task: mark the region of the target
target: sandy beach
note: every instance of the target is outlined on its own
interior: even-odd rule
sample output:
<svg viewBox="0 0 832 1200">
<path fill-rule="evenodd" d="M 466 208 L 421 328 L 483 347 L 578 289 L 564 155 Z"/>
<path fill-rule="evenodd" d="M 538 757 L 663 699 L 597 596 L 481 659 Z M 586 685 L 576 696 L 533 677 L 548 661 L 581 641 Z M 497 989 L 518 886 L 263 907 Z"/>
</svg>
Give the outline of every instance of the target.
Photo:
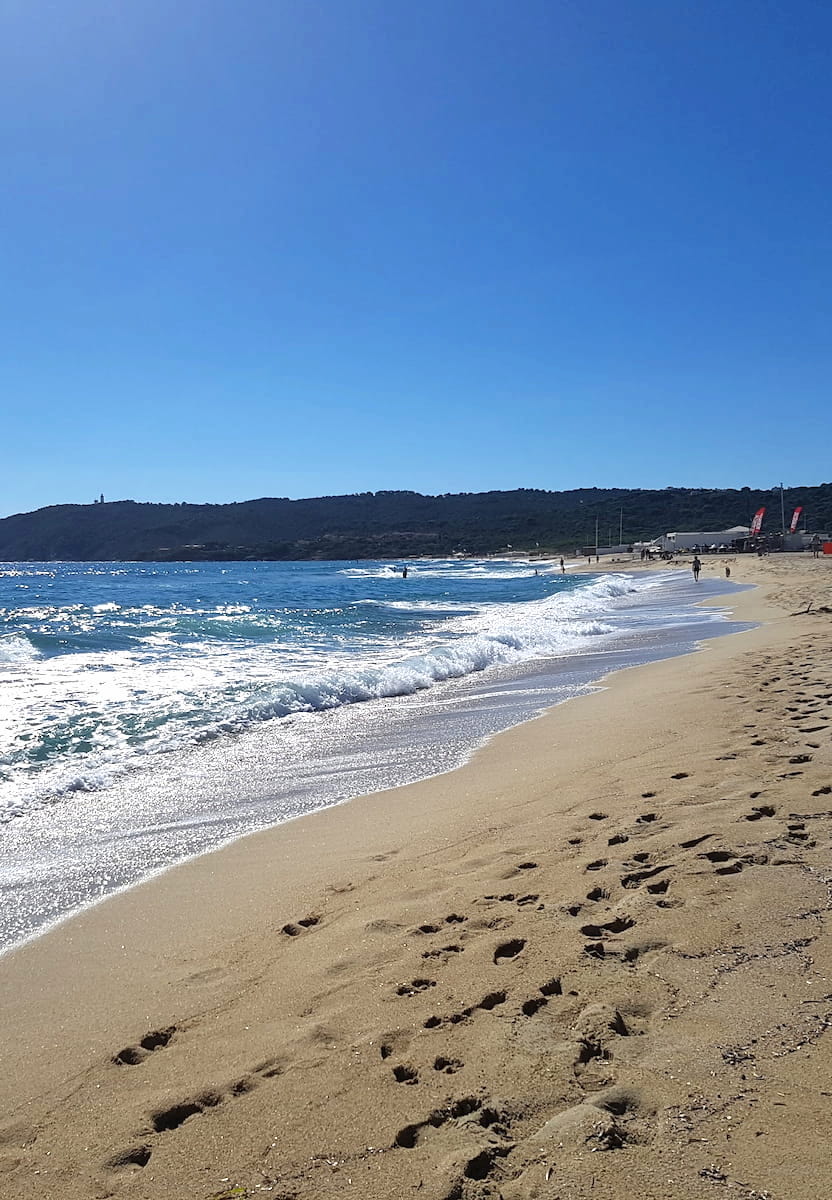
<svg viewBox="0 0 832 1200">
<path fill-rule="evenodd" d="M 722 602 L 757 629 L 708 641 L 698 653 L 617 673 L 600 689 L 497 737 L 461 769 L 409 787 L 365 797 L 234 843 L 102 903 L 0 960 L 0 1198 L 174 1200 L 267 1195 L 284 1200 L 389 1200 L 416 1195 L 428 1200 L 599 1200 L 719 1197 L 824 1200 L 830 1195 L 832 968 L 832 613 L 832 562 L 805 556 L 731 559 L 732 581 L 761 585 Z M 704 575 L 721 575 L 724 563 L 705 559 Z"/>
</svg>

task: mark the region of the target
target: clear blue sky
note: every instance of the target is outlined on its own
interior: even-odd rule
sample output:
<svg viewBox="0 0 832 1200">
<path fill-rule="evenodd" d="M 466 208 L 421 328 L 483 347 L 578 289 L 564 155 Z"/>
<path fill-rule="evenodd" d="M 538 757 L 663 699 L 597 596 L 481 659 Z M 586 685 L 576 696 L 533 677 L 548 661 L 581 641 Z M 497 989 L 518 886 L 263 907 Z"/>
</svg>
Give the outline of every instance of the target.
<svg viewBox="0 0 832 1200">
<path fill-rule="evenodd" d="M 830 480 L 832 343 L 832 7 L 824 0 L 213 0 L 5 0 L 0 27 L 0 147 L 2 158 L 0 373 L 4 443 L 0 514 L 95 497 L 198 502 L 400 488 L 437 492 L 518 487 L 812 484 Z"/>
</svg>

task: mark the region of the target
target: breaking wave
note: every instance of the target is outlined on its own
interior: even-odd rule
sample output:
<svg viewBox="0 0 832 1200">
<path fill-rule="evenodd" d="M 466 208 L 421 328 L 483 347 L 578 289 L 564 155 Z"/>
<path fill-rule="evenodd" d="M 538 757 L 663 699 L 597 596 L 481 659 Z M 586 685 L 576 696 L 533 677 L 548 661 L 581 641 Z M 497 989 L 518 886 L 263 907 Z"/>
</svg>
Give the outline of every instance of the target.
<svg viewBox="0 0 832 1200">
<path fill-rule="evenodd" d="M 73 652 L 41 654 L 26 635 L 0 636 L 0 664 L 6 686 L 6 706 L 0 715 L 0 821 L 10 819 L 67 793 L 97 791 L 153 756 L 192 746 L 266 722 L 387 698 L 407 696 L 481 671 L 578 652 L 591 640 L 614 632 L 611 615 L 627 598 L 659 582 L 625 575 L 600 575 L 589 581 L 550 581 L 548 594 L 531 599 L 490 602 L 488 590 L 469 600 L 442 587 L 424 598 L 372 597 L 357 590 L 347 605 L 253 611 L 255 604 L 236 598 L 198 608 L 182 599 L 164 609 L 157 602 L 129 605 L 101 599 L 93 606 L 64 605 L 64 642 L 67 620 L 75 621 Z M 467 581 L 476 563 L 423 564 Z M 21 609 L 32 624 L 54 622 L 57 609 Z M 369 572 L 383 568 L 350 568 L 353 579 L 386 578 Z M 110 649 L 100 648 L 100 622 L 110 622 Z M 88 647 L 82 638 L 91 620 L 98 639 Z M 499 580 L 513 579 L 513 564 L 502 564 Z M 283 638 L 283 626 L 290 622 L 295 641 Z"/>
<path fill-rule="evenodd" d="M 11 634 L 13 635 L 0 635 L 0 664 L 18 664 L 31 661 L 39 657 L 39 652 L 26 636 Z"/>
</svg>

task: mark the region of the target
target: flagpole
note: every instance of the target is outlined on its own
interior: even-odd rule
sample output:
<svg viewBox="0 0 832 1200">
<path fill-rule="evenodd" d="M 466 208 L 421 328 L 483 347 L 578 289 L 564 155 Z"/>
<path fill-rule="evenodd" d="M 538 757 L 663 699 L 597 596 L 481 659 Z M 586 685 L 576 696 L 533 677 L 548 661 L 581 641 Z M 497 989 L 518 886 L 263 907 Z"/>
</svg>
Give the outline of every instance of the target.
<svg viewBox="0 0 832 1200">
<path fill-rule="evenodd" d="M 781 524 L 783 537 L 785 537 L 786 528 L 785 525 L 784 494 L 783 488 L 783 484 L 781 481 L 780 487 L 781 509 Z"/>
</svg>

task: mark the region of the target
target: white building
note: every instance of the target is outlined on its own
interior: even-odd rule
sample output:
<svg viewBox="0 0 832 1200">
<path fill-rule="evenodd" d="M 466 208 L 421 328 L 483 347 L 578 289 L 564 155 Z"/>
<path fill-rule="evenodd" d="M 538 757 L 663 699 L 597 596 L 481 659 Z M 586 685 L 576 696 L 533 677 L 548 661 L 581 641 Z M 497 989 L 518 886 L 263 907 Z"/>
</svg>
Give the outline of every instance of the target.
<svg viewBox="0 0 832 1200">
<path fill-rule="evenodd" d="M 689 532 L 678 532 L 668 533 L 657 539 L 655 543 L 664 551 L 676 552 L 689 549 L 695 546 L 706 547 L 725 545 L 730 546 L 733 541 L 740 538 L 748 537 L 750 533 L 750 528 L 745 526 L 738 526 L 717 531 Z"/>
</svg>

